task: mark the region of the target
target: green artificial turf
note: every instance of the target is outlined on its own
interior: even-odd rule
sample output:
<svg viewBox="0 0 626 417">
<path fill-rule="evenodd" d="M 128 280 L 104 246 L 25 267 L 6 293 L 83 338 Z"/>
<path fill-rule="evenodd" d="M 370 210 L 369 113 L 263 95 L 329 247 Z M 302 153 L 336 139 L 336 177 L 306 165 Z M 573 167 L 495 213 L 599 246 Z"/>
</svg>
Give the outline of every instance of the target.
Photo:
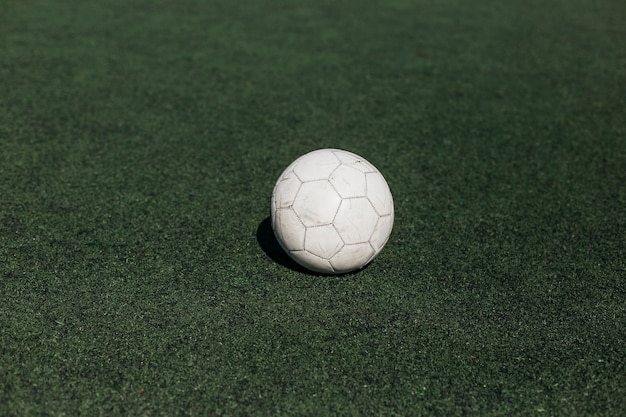
<svg viewBox="0 0 626 417">
<path fill-rule="evenodd" d="M 412 416 L 626 416 L 626 3 L 621 0 L 342 0 L 102 0 L 6 0 L 0 3 L 0 415 L 5 416 L 258 416 Z M 395 198 L 396 224 L 389 243 L 371 265 L 358 273 L 335 277 L 311 275 L 294 266 L 277 247 L 267 219 L 273 182 L 293 159 L 320 146 L 347 149 L 369 159 L 386 176 Z"/>
</svg>

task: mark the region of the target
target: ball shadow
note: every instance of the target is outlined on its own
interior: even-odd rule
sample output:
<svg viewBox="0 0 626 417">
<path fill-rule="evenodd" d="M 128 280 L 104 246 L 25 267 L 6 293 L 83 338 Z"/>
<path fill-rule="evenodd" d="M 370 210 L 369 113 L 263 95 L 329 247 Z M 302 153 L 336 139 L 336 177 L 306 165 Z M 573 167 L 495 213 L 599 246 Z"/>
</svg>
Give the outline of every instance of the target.
<svg viewBox="0 0 626 417">
<path fill-rule="evenodd" d="M 369 264 L 357 270 L 344 273 L 334 274 L 327 274 L 315 272 L 307 269 L 297 263 L 283 250 L 275 236 L 271 224 L 271 220 L 269 216 L 263 219 L 257 228 L 256 237 L 258 244 L 270 259 L 277 263 L 294 271 L 312 276 L 323 277 L 341 277 L 353 275 L 368 268 Z"/>
<path fill-rule="evenodd" d="M 261 221 L 257 229 L 256 236 L 258 243 L 267 256 L 275 262 L 294 271 L 310 275 L 318 276 L 319 274 L 311 271 L 303 267 L 290 258 L 280 245 L 274 234 L 271 224 L 271 220 L 269 216 Z"/>
</svg>

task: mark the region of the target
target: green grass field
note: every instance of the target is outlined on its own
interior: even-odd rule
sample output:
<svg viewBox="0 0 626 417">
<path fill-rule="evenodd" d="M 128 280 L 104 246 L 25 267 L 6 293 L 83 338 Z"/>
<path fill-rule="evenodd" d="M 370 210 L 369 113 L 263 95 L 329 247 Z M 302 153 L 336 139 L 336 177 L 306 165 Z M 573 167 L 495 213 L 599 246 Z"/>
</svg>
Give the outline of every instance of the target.
<svg viewBox="0 0 626 417">
<path fill-rule="evenodd" d="M 626 35 L 626 3 L 621 0 L 238 0 L 0 0 L 0 416 L 626 416 Z M 395 197 L 396 221 L 390 241 L 373 263 L 357 274 L 318 277 L 293 266 L 275 244 L 268 219 L 271 190 L 282 170 L 297 156 L 320 147 L 342 148 L 360 154 L 382 170 Z"/>
</svg>

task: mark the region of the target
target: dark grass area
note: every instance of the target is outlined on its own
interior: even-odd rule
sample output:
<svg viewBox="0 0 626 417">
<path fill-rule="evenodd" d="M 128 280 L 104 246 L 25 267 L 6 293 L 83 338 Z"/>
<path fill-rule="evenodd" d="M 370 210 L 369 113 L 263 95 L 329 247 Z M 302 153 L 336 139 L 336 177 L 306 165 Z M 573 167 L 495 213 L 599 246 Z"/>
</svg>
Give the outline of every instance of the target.
<svg viewBox="0 0 626 417">
<path fill-rule="evenodd" d="M 0 3 L 0 415 L 316 415 L 624 416 L 626 412 L 626 75 L 626 3 L 617 0 L 483 1 L 440 0 L 342 1 L 100 1 L 9 0 Z M 274 181 L 293 158 L 318 147 L 339 147 L 365 156 L 385 174 L 396 200 L 396 225 L 388 245 L 371 265 L 359 273 L 334 278 L 306 274 L 279 252 L 268 228 L 269 200 Z"/>
</svg>

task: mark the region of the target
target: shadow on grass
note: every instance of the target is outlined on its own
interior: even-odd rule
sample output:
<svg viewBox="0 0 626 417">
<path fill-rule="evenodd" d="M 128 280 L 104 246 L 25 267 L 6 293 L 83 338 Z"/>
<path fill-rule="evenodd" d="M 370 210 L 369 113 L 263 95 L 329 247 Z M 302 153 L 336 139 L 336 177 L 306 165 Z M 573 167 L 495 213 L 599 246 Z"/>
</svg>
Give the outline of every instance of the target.
<svg viewBox="0 0 626 417">
<path fill-rule="evenodd" d="M 301 266 L 289 257 L 285 251 L 283 250 L 275 236 L 271 224 L 270 218 L 268 215 L 259 225 L 257 229 L 256 236 L 258 243 L 265 253 L 275 262 L 297 272 L 318 276 L 318 274 L 308 270 Z"/>
<path fill-rule="evenodd" d="M 343 277 L 353 275 L 369 267 L 369 264 L 358 270 L 344 273 L 334 274 L 327 274 L 319 273 L 306 269 L 290 258 L 288 254 L 283 250 L 275 236 L 271 224 L 271 220 L 268 215 L 259 225 L 256 234 L 257 241 L 265 253 L 275 262 L 294 271 L 312 276 L 323 277 Z"/>
</svg>

